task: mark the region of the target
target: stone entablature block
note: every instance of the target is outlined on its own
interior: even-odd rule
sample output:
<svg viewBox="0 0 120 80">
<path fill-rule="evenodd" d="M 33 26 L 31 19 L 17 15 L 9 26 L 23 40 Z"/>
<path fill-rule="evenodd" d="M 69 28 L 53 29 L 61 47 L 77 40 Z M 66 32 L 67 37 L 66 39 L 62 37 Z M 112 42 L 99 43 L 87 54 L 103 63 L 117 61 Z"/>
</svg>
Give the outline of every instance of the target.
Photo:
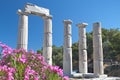
<svg viewBox="0 0 120 80">
<path fill-rule="evenodd" d="M 47 15 L 49 15 L 49 9 L 41 7 L 39 7 L 36 5 L 29 3 L 28 2 L 25 6 L 24 11 L 29 13 L 32 14 L 40 16 Z"/>
</svg>

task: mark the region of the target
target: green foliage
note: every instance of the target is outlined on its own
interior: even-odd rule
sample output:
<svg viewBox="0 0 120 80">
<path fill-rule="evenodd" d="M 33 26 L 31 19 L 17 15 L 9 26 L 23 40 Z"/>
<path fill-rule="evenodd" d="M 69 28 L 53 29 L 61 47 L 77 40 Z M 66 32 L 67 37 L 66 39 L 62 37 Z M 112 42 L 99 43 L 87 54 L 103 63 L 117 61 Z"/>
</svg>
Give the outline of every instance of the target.
<svg viewBox="0 0 120 80">
<path fill-rule="evenodd" d="M 120 30 L 118 29 L 106 29 L 102 28 L 102 41 L 103 45 L 104 59 L 110 59 L 114 61 L 120 61 Z M 91 60 L 93 55 L 93 40 L 92 42 L 93 38 L 92 32 L 90 32 L 86 34 L 87 36 L 87 45 L 88 59 Z"/>
<path fill-rule="evenodd" d="M 52 57 L 53 61 L 53 65 L 56 65 L 61 67 L 62 69 L 63 63 L 63 47 L 61 46 L 62 47 L 57 47 L 54 45 L 51 47 L 53 48 Z"/>
<path fill-rule="evenodd" d="M 119 75 L 120 71 L 120 65 L 112 65 L 105 68 L 105 74 L 108 74 L 108 76 L 113 76 L 120 77 L 120 73 Z"/>
<path fill-rule="evenodd" d="M 42 50 L 37 50 L 38 55 L 39 54 L 42 54 Z"/>
<path fill-rule="evenodd" d="M 104 58 L 109 59 L 111 59 L 115 61 L 119 60 L 120 48 L 120 33 L 119 29 L 112 29 L 106 30 L 108 29 L 102 29 L 103 43 L 104 54 Z M 116 57 L 117 57 L 117 58 L 116 59 Z"/>
<path fill-rule="evenodd" d="M 106 29 L 102 28 L 102 39 L 103 45 L 104 59 L 109 59 L 113 61 L 119 61 L 120 63 L 120 30 L 118 29 Z M 53 50 L 52 57 L 53 61 L 53 65 L 57 65 L 61 67 L 62 69 L 63 65 L 63 47 L 61 46 L 62 47 L 58 47 L 54 45 L 52 46 Z M 93 60 L 93 32 L 88 32 L 87 34 L 86 32 L 87 40 L 87 47 L 88 59 L 88 63 L 91 64 L 92 64 Z M 78 70 L 78 55 L 79 57 L 78 52 L 78 42 L 76 42 L 72 44 L 72 52 L 73 66 L 73 70 Z M 41 52 L 40 50 L 39 52 Z"/>
<path fill-rule="evenodd" d="M 79 64 L 78 61 L 78 55 L 79 57 L 78 52 L 78 43 L 76 42 L 77 43 L 73 43 L 72 48 L 72 54 L 73 52 L 72 57 L 73 61 L 72 59 L 73 65 L 73 70 L 78 70 L 79 69 L 78 64 Z"/>
<path fill-rule="evenodd" d="M 90 61 L 93 57 L 92 55 L 93 53 L 93 39 L 92 32 L 88 33 L 86 33 L 87 39 L 87 48 L 88 58 Z"/>
</svg>

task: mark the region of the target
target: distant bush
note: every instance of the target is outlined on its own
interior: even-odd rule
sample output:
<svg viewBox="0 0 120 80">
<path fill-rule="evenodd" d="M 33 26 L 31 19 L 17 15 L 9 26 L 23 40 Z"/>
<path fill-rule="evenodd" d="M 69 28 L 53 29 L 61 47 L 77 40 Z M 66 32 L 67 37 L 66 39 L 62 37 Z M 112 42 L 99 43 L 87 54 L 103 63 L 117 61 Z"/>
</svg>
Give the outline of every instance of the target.
<svg viewBox="0 0 120 80">
<path fill-rule="evenodd" d="M 105 74 L 108 74 L 108 76 L 113 76 L 120 77 L 120 65 L 112 65 L 105 68 Z"/>
</svg>

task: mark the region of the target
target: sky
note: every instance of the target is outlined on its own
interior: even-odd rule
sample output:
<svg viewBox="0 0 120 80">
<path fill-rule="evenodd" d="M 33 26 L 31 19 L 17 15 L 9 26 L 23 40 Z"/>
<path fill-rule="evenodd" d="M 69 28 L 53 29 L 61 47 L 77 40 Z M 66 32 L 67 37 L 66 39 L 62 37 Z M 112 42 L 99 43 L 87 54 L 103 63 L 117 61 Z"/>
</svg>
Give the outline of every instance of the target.
<svg viewBox="0 0 120 80">
<path fill-rule="evenodd" d="M 68 19 L 72 20 L 72 41 L 73 43 L 78 41 L 78 28 L 76 25 L 76 24 L 84 22 L 88 23 L 88 25 L 86 28 L 87 32 L 88 32 L 92 31 L 92 27 L 93 23 L 97 22 L 101 22 L 102 26 L 102 28 L 108 28 L 106 29 L 115 28 L 120 28 L 120 0 L 1 0 L 0 5 L 0 41 L 4 43 L 13 48 L 16 48 L 17 42 L 19 15 L 17 14 L 17 10 L 19 9 L 23 9 L 25 4 L 28 3 L 36 4 L 36 5 L 41 7 L 48 8 L 50 11 L 50 13 L 53 17 L 52 21 L 53 27 L 53 45 L 60 46 L 64 45 L 63 44 L 64 38 L 63 34 L 64 30 L 64 27 L 63 20 L 67 20 Z M 41 49 L 41 48 L 43 44 L 43 33 L 44 24 L 43 19 L 39 16 L 29 15 L 29 20 L 28 22 L 29 28 L 28 49 L 31 49 L 36 50 Z"/>
</svg>

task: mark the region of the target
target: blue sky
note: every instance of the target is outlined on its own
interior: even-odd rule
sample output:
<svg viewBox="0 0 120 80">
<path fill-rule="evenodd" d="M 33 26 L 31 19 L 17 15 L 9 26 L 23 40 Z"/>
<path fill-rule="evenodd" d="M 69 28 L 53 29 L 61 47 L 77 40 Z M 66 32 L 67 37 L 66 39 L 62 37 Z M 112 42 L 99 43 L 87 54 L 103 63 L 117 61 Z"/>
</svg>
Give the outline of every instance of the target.
<svg viewBox="0 0 120 80">
<path fill-rule="evenodd" d="M 73 43 L 78 41 L 78 29 L 76 26 L 77 23 L 86 22 L 90 25 L 87 26 L 87 32 L 92 31 L 92 24 L 95 22 L 101 22 L 103 28 L 119 28 L 120 26 L 120 0 L 2 0 L 0 3 L 0 41 L 1 41 L 10 46 L 14 48 L 16 48 L 17 40 L 18 26 L 18 22 L 19 16 L 17 15 L 17 11 L 18 9 L 22 9 L 27 2 L 35 4 L 41 7 L 44 7 L 49 9 L 50 11 L 50 13 L 53 17 L 53 44 L 57 46 L 62 46 L 63 44 L 63 32 L 64 28 L 63 24 L 63 20 L 67 19 L 71 19 L 73 21 L 72 28 L 72 35 Z M 43 44 L 43 20 L 42 18 L 37 16 L 29 15 L 29 45 L 28 43 L 29 49 L 33 49 L 36 50 L 41 48 Z"/>
</svg>

